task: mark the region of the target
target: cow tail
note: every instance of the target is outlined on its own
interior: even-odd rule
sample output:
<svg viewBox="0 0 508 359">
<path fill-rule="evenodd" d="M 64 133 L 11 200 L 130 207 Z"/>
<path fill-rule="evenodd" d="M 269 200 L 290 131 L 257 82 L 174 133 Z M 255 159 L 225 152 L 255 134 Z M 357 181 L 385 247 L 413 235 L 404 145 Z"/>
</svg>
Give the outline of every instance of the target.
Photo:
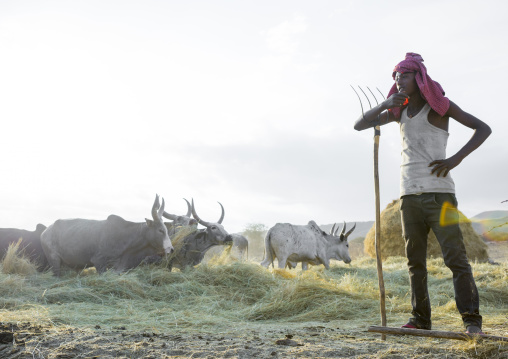
<svg viewBox="0 0 508 359">
<path fill-rule="evenodd" d="M 270 257 L 272 268 L 274 268 L 274 256 L 275 254 L 271 245 L 271 229 L 267 234 L 265 242 L 267 251 L 267 253 Z"/>
<path fill-rule="evenodd" d="M 270 246 L 271 247 L 269 238 L 270 236 L 271 230 L 269 230 L 265 236 L 264 241 L 264 255 L 263 262 L 261 263 L 266 263 L 266 267 L 268 268 L 271 261 L 273 267 L 273 258 L 274 257 L 270 258 L 271 254 Z"/>
</svg>

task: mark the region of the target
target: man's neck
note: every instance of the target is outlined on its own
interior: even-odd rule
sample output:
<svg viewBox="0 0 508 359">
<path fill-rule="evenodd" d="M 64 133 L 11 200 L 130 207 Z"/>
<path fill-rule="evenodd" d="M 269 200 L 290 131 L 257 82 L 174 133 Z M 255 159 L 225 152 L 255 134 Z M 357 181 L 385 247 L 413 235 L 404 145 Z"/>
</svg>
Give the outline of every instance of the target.
<svg viewBox="0 0 508 359">
<path fill-rule="evenodd" d="M 410 96 L 409 102 L 407 106 L 407 112 L 409 117 L 413 117 L 414 116 L 422 109 L 426 102 L 421 96 L 418 92 L 417 94 Z"/>
</svg>

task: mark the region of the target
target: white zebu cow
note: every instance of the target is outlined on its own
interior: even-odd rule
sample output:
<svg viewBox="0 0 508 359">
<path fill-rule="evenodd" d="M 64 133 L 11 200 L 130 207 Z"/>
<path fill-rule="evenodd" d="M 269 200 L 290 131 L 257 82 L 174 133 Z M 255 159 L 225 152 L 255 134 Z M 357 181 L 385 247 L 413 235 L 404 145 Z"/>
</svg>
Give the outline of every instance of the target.
<svg viewBox="0 0 508 359">
<path fill-rule="evenodd" d="M 297 262 L 308 263 L 315 265 L 323 264 L 327 270 L 329 268 L 330 259 L 342 260 L 346 263 L 350 263 L 351 259 L 349 255 L 347 236 L 356 228 L 354 227 L 344 236 L 345 224 L 339 236 L 336 236 L 333 230 L 328 234 L 320 229 L 318 225 L 313 221 L 309 221 L 308 225 L 294 225 L 286 223 L 278 223 L 269 230 L 265 238 L 265 257 L 261 265 L 267 267 L 277 258 L 279 268 L 283 269 L 289 263 L 291 268 L 295 266 Z"/>
</svg>

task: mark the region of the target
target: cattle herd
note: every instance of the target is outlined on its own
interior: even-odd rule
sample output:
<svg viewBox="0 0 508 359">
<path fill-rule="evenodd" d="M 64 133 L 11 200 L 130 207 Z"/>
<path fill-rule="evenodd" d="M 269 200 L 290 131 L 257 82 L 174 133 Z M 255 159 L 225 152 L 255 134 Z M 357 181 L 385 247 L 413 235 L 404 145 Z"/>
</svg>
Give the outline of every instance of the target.
<svg viewBox="0 0 508 359">
<path fill-rule="evenodd" d="M 25 256 L 35 263 L 39 271 L 51 270 L 55 276 L 60 276 L 62 266 L 78 270 L 94 266 L 99 274 L 109 269 L 119 272 L 123 272 L 143 264 L 166 261 L 168 270 L 174 268 L 184 269 L 201 263 L 207 251 L 214 246 L 225 245 L 234 245 L 241 253 L 248 252 L 248 240 L 241 234 L 229 234 L 222 224 L 225 214 L 224 208 L 220 202 L 221 216 L 217 222 L 206 222 L 197 215 L 194 203 L 187 202 L 187 212 L 184 216 L 166 213 L 164 201 L 157 194 L 151 210 L 151 219 L 145 219 L 145 222 L 130 222 L 116 215 L 110 215 L 106 220 L 74 219 L 59 219 L 47 227 L 41 224 L 37 225 L 35 231 L 10 228 L 0 228 L 0 258 L 3 258 L 10 245 L 20 242 Z M 279 222 L 268 231 L 265 240 L 265 257 L 261 264 L 267 268 L 277 258 L 279 268 L 295 268 L 298 262 L 302 262 L 302 269 L 307 269 L 308 264 L 317 265 L 323 264 L 325 268 L 329 268 L 330 259 L 343 260 L 346 264 L 351 262 L 348 247 L 348 237 L 354 230 L 356 225 L 346 233 L 345 222 L 339 236 L 335 224 L 327 235 L 313 220 L 306 225 L 302 226 Z M 164 222 L 164 217 L 171 222 Z M 198 230 L 198 225 L 205 227 Z"/>
</svg>

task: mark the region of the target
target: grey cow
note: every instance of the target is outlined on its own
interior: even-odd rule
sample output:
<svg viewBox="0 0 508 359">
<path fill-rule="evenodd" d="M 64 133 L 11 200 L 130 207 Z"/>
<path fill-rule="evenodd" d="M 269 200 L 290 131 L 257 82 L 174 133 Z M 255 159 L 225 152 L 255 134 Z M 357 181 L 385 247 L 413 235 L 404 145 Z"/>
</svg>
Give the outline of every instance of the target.
<svg viewBox="0 0 508 359">
<path fill-rule="evenodd" d="M 240 258 L 243 258 L 244 254 L 245 254 L 247 261 L 248 259 L 248 244 L 249 246 L 248 239 L 240 233 L 236 233 L 231 235 L 232 236 L 233 244 L 233 248 L 236 248 L 240 256 Z"/>
<path fill-rule="evenodd" d="M 172 242 L 176 238 L 177 240 L 180 236 L 196 230 L 198 224 L 197 220 L 191 217 L 192 213 L 191 204 L 184 198 L 187 204 L 188 210 L 186 214 L 180 215 L 171 214 L 165 211 L 163 212 L 162 216 L 168 219 L 172 220 L 172 222 L 164 222 L 168 232 L 168 234 Z M 161 262 L 164 258 L 151 247 L 146 247 L 143 251 L 139 251 L 136 255 L 136 260 L 132 263 L 147 264 L 156 264 Z"/>
<path fill-rule="evenodd" d="M 182 229 L 189 227 L 193 227 L 197 228 L 198 223 L 197 220 L 191 217 L 192 213 L 192 207 L 190 203 L 184 198 L 187 204 L 188 210 L 185 215 L 178 215 L 170 214 L 164 211 L 162 216 L 173 221 L 171 222 L 164 222 L 165 226 L 166 226 L 168 231 L 168 235 L 172 238 Z"/>
<path fill-rule="evenodd" d="M 297 262 L 308 263 L 315 265 L 323 264 L 327 270 L 329 268 L 330 259 L 342 260 L 346 263 L 350 263 L 351 259 L 349 255 L 347 236 L 353 231 L 355 227 L 344 236 L 345 224 L 340 235 L 336 236 L 333 230 L 328 234 L 320 229 L 318 225 L 313 221 L 309 221 L 307 225 L 294 225 L 287 223 L 278 223 L 269 230 L 265 238 L 265 257 L 261 265 L 267 267 L 277 258 L 279 268 L 283 269 L 288 263 L 290 267 L 295 267 Z"/>
<path fill-rule="evenodd" d="M 204 260 L 210 259 L 216 256 L 220 256 L 226 249 L 229 253 L 229 255 L 240 260 L 244 259 L 248 260 L 248 239 L 240 233 L 231 234 L 232 239 L 232 243 L 230 242 L 224 246 L 218 246 L 214 247 L 207 251 Z"/>
<path fill-rule="evenodd" d="M 37 224 L 35 231 L 31 231 L 13 228 L 0 228 L 0 258 L 4 257 L 8 249 L 9 245 L 17 243 L 21 238 L 20 248 L 22 248 L 26 256 L 37 265 L 37 270 L 42 271 L 48 268 L 48 262 L 41 246 L 41 234 L 47 228 L 42 224 Z"/>
<path fill-rule="evenodd" d="M 155 252 L 166 253 L 171 253 L 173 249 L 167 230 L 162 221 L 162 214 L 164 210 L 164 199 L 159 205 L 159 196 L 157 195 L 151 210 L 153 220 L 146 219 L 146 223 L 136 223 L 127 221 L 116 215 L 111 215 L 105 220 L 69 219 L 60 219 L 48 227 L 41 235 L 41 244 L 55 276 L 60 276 L 61 264 L 77 270 L 95 266 L 98 273 L 103 273 L 106 269 L 111 268 L 118 272 L 137 266 L 141 260 L 137 254 L 151 247 Z"/>
<path fill-rule="evenodd" d="M 225 215 L 224 208 L 220 202 L 222 213 L 218 222 L 207 222 L 201 219 L 196 212 L 193 199 L 192 202 L 192 215 L 201 225 L 206 228 L 197 230 L 181 238 L 178 242 L 175 239 L 175 252 L 169 257 L 168 268 L 171 271 L 173 267 L 181 269 L 199 264 L 203 259 L 207 251 L 214 246 L 227 244 L 232 242 L 232 238 L 221 224 Z"/>
</svg>

